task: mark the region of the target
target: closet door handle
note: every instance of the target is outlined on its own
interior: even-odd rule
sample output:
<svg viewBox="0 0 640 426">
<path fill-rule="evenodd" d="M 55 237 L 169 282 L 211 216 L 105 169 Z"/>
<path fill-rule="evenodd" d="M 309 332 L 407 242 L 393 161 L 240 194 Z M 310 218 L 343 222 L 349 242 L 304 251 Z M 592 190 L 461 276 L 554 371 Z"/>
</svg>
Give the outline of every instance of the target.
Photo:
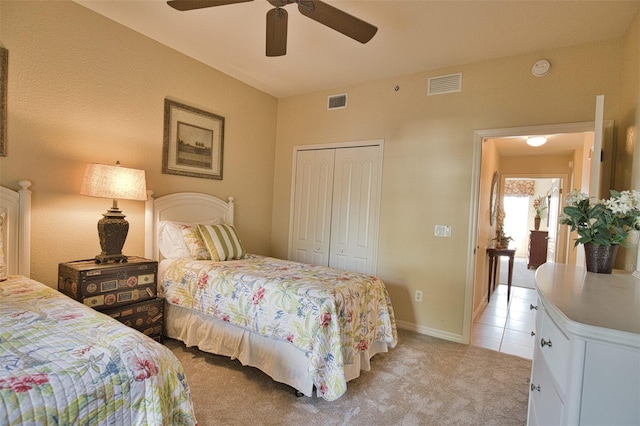
<svg viewBox="0 0 640 426">
<path fill-rule="evenodd" d="M 543 337 L 540 342 L 542 348 L 543 347 L 545 346 L 552 347 L 552 343 L 551 340 L 545 340 Z"/>
</svg>

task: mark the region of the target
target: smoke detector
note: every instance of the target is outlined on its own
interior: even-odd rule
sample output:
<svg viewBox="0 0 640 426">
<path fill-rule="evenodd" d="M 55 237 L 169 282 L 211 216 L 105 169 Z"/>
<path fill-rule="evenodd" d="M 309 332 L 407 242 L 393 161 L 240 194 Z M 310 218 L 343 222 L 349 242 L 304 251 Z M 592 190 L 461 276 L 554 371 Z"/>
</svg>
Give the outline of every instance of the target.
<svg viewBox="0 0 640 426">
<path fill-rule="evenodd" d="M 531 71 L 534 76 L 539 77 L 545 76 L 549 71 L 551 66 L 549 61 L 547 60 L 541 59 L 543 60 L 539 60 L 533 64 L 532 69 Z"/>
</svg>

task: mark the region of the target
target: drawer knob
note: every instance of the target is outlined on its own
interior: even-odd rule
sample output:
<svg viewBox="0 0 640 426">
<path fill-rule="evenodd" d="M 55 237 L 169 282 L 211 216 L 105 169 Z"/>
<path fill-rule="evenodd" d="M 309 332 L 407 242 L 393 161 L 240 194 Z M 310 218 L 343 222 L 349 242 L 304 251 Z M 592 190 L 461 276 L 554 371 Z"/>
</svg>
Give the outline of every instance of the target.
<svg viewBox="0 0 640 426">
<path fill-rule="evenodd" d="M 535 306 L 532 304 L 530 304 L 530 310 L 537 310 L 538 308 L 538 307 L 536 304 Z"/>
<path fill-rule="evenodd" d="M 552 347 L 552 343 L 551 340 L 545 340 L 543 337 L 540 342 L 541 343 L 541 347 L 547 346 Z"/>
<path fill-rule="evenodd" d="M 541 389 L 540 385 L 536 385 L 532 383 L 531 386 L 531 390 L 532 392 L 537 390 L 539 393 L 541 390 Z"/>
<path fill-rule="evenodd" d="M 536 333 L 533 331 L 531 331 L 531 336 L 535 336 Z"/>
</svg>

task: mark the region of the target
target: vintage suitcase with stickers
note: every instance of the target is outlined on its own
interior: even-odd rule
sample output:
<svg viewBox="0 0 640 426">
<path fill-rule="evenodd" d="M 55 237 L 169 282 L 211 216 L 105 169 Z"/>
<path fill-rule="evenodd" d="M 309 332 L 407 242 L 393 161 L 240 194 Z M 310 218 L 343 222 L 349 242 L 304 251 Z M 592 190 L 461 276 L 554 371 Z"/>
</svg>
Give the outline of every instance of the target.
<svg viewBox="0 0 640 426">
<path fill-rule="evenodd" d="M 121 263 L 102 264 L 96 263 L 94 259 L 73 261 L 59 264 L 58 279 L 58 290 L 70 297 L 97 310 L 102 311 L 143 301 L 156 298 L 157 292 L 157 262 L 143 258 L 131 256 L 127 262 Z"/>
</svg>

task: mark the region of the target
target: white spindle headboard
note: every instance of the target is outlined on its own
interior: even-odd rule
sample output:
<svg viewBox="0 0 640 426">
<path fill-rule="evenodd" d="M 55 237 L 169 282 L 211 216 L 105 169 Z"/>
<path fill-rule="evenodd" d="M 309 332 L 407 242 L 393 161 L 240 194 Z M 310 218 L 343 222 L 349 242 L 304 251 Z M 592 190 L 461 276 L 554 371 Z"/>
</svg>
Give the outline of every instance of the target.
<svg viewBox="0 0 640 426">
<path fill-rule="evenodd" d="M 234 197 L 228 197 L 228 201 L 224 201 L 212 195 L 201 193 L 189 192 L 175 193 L 156 198 L 153 197 L 153 191 L 148 191 L 148 197 L 145 207 L 145 258 L 159 260 L 161 259 L 158 247 L 157 224 L 161 221 L 165 220 L 189 223 L 203 223 L 220 217 L 222 223 L 234 224 Z"/>
<path fill-rule="evenodd" d="M 2 232 L 2 245 L 8 274 L 30 276 L 31 207 L 31 192 L 29 189 L 32 183 L 27 180 L 22 180 L 18 182 L 20 189 L 16 191 L 5 187 L 0 187 L 0 211 L 4 212 L 5 216 Z"/>
</svg>

